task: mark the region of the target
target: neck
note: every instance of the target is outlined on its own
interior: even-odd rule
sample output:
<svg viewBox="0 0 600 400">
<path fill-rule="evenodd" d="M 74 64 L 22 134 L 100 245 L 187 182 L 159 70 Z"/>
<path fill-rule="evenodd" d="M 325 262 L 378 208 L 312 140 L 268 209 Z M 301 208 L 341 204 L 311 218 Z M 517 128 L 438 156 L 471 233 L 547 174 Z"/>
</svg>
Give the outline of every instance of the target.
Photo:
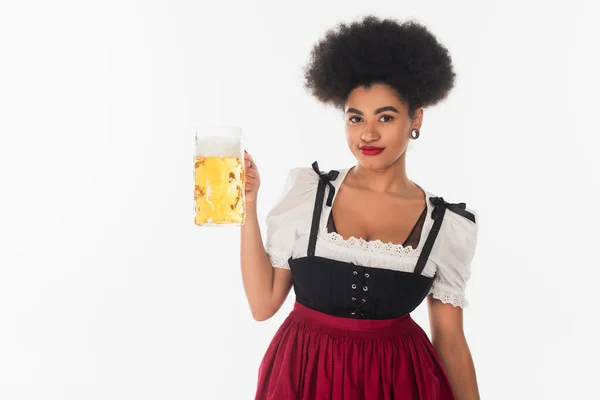
<svg viewBox="0 0 600 400">
<path fill-rule="evenodd" d="M 355 185 L 374 192 L 381 193 L 385 193 L 397 195 L 403 197 L 410 197 L 411 194 L 414 193 L 415 187 L 414 183 L 408 179 L 405 166 L 405 156 L 404 154 L 389 166 L 383 169 L 366 168 L 359 164 L 352 168 L 349 172 L 353 179 Z"/>
</svg>

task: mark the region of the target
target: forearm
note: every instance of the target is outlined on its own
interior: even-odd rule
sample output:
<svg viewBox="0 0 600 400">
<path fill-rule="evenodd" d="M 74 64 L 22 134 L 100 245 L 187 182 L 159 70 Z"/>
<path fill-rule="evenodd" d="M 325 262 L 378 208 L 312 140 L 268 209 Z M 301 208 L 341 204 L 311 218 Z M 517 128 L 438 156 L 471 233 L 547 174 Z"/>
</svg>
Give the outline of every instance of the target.
<svg viewBox="0 0 600 400">
<path fill-rule="evenodd" d="M 258 320 L 262 320 L 268 318 L 272 313 L 273 283 L 274 271 L 264 247 L 258 220 L 256 202 L 247 203 L 245 222 L 241 228 L 241 269 L 243 284 L 253 317 Z"/>
<path fill-rule="evenodd" d="M 462 337 L 448 341 L 439 340 L 433 344 L 447 375 L 453 390 L 456 400 L 479 400 L 480 398 L 477 382 L 475 369 L 473 361 L 466 339 Z"/>
</svg>

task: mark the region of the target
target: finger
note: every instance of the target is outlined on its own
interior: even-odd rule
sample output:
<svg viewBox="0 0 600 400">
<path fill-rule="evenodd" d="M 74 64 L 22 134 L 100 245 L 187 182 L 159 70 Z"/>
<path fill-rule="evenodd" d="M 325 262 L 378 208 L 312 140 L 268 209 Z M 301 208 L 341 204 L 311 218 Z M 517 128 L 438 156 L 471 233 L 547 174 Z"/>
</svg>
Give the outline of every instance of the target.
<svg viewBox="0 0 600 400">
<path fill-rule="evenodd" d="M 251 158 L 247 160 L 246 161 L 246 167 L 249 169 L 256 169 L 256 165 Z"/>
</svg>

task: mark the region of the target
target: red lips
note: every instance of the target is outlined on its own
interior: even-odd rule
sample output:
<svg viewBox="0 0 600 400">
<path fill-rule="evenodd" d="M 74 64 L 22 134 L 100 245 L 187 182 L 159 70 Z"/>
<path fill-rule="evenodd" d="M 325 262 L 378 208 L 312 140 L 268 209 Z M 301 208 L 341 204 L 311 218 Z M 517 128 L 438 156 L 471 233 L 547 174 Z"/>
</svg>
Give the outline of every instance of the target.
<svg viewBox="0 0 600 400">
<path fill-rule="evenodd" d="M 372 146 L 361 146 L 360 149 L 361 153 L 364 155 L 372 156 L 380 154 L 384 149 L 384 148 Z"/>
</svg>

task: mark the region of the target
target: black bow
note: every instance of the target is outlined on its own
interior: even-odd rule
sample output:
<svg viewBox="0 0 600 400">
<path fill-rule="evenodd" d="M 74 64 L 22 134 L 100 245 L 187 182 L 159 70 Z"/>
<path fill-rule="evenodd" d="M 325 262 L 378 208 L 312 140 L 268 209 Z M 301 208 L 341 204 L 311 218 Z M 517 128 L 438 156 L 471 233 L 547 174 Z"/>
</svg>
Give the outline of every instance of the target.
<svg viewBox="0 0 600 400">
<path fill-rule="evenodd" d="M 313 170 L 319 175 L 321 182 L 323 182 L 329 186 L 329 191 L 327 199 L 327 206 L 332 206 L 333 199 L 335 191 L 335 186 L 330 182 L 337 178 L 340 172 L 336 170 L 332 170 L 327 173 L 320 171 L 316 160 L 312 165 Z"/>
<path fill-rule="evenodd" d="M 470 220 L 475 223 L 476 222 L 474 214 L 466 210 L 466 203 L 463 202 L 459 203 L 451 203 L 447 202 L 441 197 L 430 197 L 430 201 L 435 207 L 432 213 L 432 217 L 434 220 L 438 219 L 442 214 L 442 208 L 448 209 Z"/>
</svg>

